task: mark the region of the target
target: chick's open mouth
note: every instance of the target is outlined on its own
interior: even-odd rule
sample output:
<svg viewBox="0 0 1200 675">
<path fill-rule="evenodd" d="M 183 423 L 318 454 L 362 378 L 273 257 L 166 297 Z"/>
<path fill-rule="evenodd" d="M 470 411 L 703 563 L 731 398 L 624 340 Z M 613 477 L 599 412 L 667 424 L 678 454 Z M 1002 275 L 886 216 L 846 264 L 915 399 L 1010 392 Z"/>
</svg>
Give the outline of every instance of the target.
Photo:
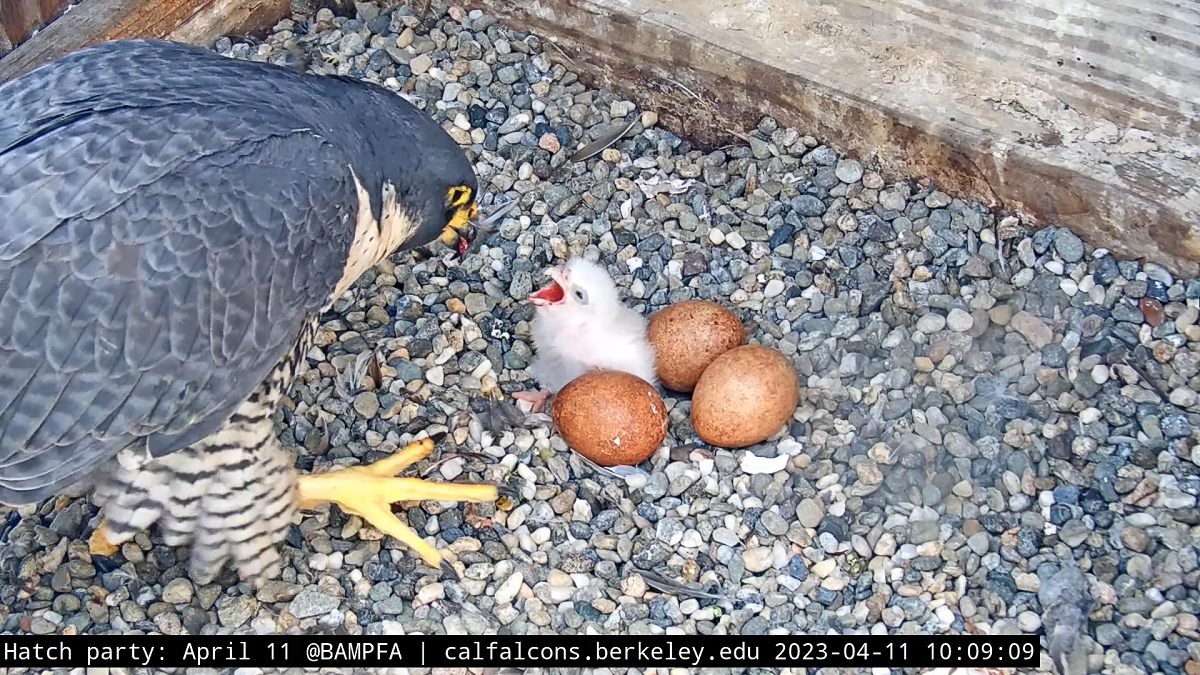
<svg viewBox="0 0 1200 675">
<path fill-rule="evenodd" d="M 551 280 L 550 283 L 541 289 L 529 295 L 528 299 L 535 304 L 542 305 L 549 305 L 561 303 L 565 298 L 565 292 L 562 286 L 555 280 Z"/>
</svg>

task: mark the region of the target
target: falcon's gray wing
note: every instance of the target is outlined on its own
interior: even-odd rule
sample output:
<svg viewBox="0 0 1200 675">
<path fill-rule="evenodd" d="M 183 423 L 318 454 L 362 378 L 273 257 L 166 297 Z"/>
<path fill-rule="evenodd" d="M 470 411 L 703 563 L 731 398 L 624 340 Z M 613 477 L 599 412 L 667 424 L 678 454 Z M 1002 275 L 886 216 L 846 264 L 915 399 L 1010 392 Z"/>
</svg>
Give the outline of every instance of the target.
<svg viewBox="0 0 1200 675">
<path fill-rule="evenodd" d="M 67 99 L 36 90 L 49 73 L 36 71 L 23 87 L 0 86 L 0 391 L 0 502 L 25 503 L 44 498 L 79 480 L 125 446 L 140 442 L 156 456 L 181 448 L 217 429 L 295 343 L 305 318 L 321 310 L 342 273 L 352 233 L 356 194 L 346 157 L 279 107 L 237 108 L 198 104 L 191 99 L 239 95 L 231 88 L 255 85 L 202 72 L 177 98 L 159 99 L 154 86 L 120 86 L 109 80 L 96 85 L 49 89 L 71 92 Z"/>
</svg>

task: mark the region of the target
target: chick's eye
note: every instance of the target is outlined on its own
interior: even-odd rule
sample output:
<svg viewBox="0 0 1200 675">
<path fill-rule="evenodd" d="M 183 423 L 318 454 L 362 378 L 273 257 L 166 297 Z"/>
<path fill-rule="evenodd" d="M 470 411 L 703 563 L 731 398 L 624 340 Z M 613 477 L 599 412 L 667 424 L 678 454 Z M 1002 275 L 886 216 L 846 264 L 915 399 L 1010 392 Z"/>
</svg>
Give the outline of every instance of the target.
<svg viewBox="0 0 1200 675">
<path fill-rule="evenodd" d="M 574 291 L 574 298 L 582 304 L 587 304 L 588 300 L 586 291 L 582 289 L 576 288 Z"/>
</svg>

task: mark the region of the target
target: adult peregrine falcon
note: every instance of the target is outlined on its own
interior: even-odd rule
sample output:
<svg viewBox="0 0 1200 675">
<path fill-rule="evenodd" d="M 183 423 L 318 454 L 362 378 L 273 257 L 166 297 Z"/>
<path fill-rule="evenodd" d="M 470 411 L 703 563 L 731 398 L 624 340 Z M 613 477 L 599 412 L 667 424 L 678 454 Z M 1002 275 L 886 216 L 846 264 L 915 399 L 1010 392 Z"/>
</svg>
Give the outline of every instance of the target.
<svg viewBox="0 0 1200 675">
<path fill-rule="evenodd" d="M 0 502 L 11 505 L 38 502 L 81 480 L 93 480 L 104 521 L 91 537 L 92 551 L 107 552 L 157 521 L 168 545 L 191 545 L 191 574 L 205 584 L 228 560 L 244 579 L 263 581 L 280 569 L 277 548 L 297 509 L 331 500 L 409 546 L 433 567 L 443 563 L 441 554 L 393 516 L 390 505 L 401 500 L 487 501 L 497 498 L 496 486 L 436 484 L 395 475 L 430 452 L 434 443 L 426 438 L 375 464 L 298 477 L 273 430 L 272 414 L 308 350 L 320 316 L 363 272 L 394 251 L 464 240 L 476 213 L 477 180 L 463 151 L 423 112 L 388 90 L 347 78 L 307 75 L 265 64 L 229 59 L 202 48 L 161 41 L 129 40 L 87 47 L 0 86 Z"/>
</svg>

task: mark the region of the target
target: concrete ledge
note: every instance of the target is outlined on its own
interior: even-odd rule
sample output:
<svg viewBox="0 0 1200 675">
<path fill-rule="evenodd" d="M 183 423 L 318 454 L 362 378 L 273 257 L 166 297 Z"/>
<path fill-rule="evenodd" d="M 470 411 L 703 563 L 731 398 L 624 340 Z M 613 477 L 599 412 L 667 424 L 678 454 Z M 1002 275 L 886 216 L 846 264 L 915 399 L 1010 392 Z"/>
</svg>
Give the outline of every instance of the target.
<svg viewBox="0 0 1200 675">
<path fill-rule="evenodd" d="M 658 112 L 666 125 L 710 147 L 736 141 L 726 130 L 748 131 L 764 113 L 869 162 L 890 178 L 929 177 L 945 190 L 1018 215 L 1034 226 L 1065 225 L 1093 244 L 1125 256 L 1156 262 L 1179 274 L 1200 275 L 1200 39 L 1193 28 L 1200 19 L 1197 10 L 1161 1 L 1123 4 L 1086 0 L 1064 7 L 1056 0 L 981 4 L 968 0 L 643 0 L 481 0 L 484 6 L 510 25 L 551 38 L 583 76 Z"/>
</svg>

